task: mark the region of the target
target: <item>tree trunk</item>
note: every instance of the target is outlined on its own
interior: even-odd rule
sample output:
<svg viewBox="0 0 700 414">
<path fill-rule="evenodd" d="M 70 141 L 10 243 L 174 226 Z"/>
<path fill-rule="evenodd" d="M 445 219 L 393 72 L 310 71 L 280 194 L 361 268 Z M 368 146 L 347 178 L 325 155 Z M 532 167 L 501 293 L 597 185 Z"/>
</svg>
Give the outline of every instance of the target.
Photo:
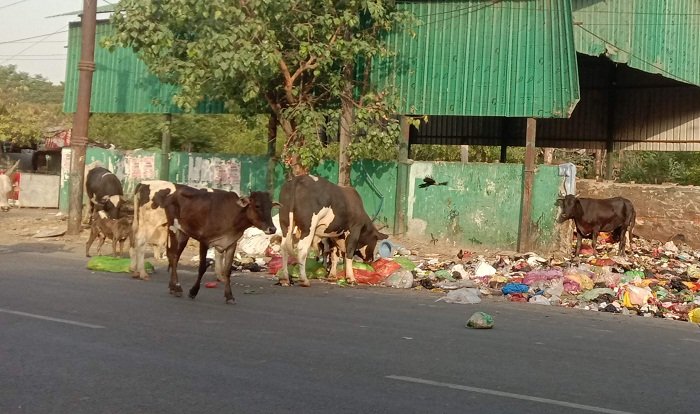
<svg viewBox="0 0 700 414">
<path fill-rule="evenodd" d="M 460 158 L 462 163 L 468 163 L 469 161 L 469 145 L 460 145 Z"/>
<path fill-rule="evenodd" d="M 543 163 L 547 165 L 549 165 L 553 164 L 554 160 L 554 148 L 544 148 L 543 151 Z"/>
<path fill-rule="evenodd" d="M 343 76 L 345 84 L 341 98 L 341 108 L 339 138 L 339 159 L 338 184 L 342 186 L 350 186 L 350 180 L 351 162 L 347 150 L 352 140 L 351 131 L 354 108 L 352 100 L 353 87 L 354 65 L 353 63 L 348 62 L 343 69 Z"/>
<path fill-rule="evenodd" d="M 277 115 L 272 111 L 269 116 L 268 129 L 268 139 L 267 154 L 268 158 L 267 179 L 267 189 L 271 194 L 274 192 L 275 176 L 275 171 L 277 162 L 276 151 L 276 144 L 278 120 Z"/>
<path fill-rule="evenodd" d="M 595 152 L 595 177 L 596 181 L 602 181 L 603 177 L 603 168 L 605 157 L 605 150 L 597 149 Z"/>
</svg>

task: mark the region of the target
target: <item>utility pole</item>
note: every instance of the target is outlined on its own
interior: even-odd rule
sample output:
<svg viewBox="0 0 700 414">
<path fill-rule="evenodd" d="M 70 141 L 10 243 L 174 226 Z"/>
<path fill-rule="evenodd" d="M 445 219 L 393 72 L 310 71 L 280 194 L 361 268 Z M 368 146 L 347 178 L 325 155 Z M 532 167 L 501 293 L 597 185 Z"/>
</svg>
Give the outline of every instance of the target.
<svg viewBox="0 0 700 414">
<path fill-rule="evenodd" d="M 67 234 L 72 235 L 78 235 L 81 230 L 84 174 L 89 119 L 92 78 L 95 67 L 94 58 L 96 23 L 96 0 L 83 0 L 83 12 L 81 18 L 82 41 L 81 46 L 81 58 L 78 65 L 79 77 L 77 105 L 73 120 L 73 126 L 71 140 L 70 196 L 69 203 L 69 216 Z"/>
</svg>

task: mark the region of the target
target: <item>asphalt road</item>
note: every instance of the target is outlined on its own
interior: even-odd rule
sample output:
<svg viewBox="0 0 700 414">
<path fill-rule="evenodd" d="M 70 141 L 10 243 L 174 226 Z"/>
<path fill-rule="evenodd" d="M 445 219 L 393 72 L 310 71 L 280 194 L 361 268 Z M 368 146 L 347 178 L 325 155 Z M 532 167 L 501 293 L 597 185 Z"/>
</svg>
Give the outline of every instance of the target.
<svg viewBox="0 0 700 414">
<path fill-rule="evenodd" d="M 276 286 L 260 273 L 235 276 L 237 305 L 224 305 L 223 288 L 201 290 L 196 300 L 170 297 L 163 269 L 149 282 L 133 280 L 123 274 L 94 273 L 85 268 L 86 259 L 46 243 L 41 253 L 22 244 L 0 248 L 0 413 L 485 413 L 700 413 L 700 327 L 687 323 L 490 300 L 472 306 L 435 302 L 436 293 L 378 288 L 344 288 L 318 282 L 310 288 Z M 464 328 L 468 316 L 479 310 L 492 314 L 496 323 L 493 330 L 479 330 Z M 194 267 L 184 266 L 181 276 L 186 291 L 194 279 Z"/>
</svg>

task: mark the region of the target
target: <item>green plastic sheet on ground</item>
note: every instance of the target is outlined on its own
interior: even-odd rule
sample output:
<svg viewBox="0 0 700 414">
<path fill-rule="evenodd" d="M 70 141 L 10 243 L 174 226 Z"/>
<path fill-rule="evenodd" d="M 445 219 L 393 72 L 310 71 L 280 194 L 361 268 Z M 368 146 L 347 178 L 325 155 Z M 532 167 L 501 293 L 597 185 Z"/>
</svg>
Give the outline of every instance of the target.
<svg viewBox="0 0 700 414">
<path fill-rule="evenodd" d="M 402 268 L 407 270 L 411 270 L 415 269 L 416 265 L 416 264 L 406 257 L 397 256 L 392 258 L 394 261 L 401 265 Z"/>
<path fill-rule="evenodd" d="M 118 273 L 129 273 L 130 258 L 122 258 L 110 256 L 95 256 L 88 261 L 87 268 L 91 270 Z M 151 273 L 155 270 L 153 265 L 149 262 L 145 262 L 145 268 L 148 273 Z"/>
</svg>

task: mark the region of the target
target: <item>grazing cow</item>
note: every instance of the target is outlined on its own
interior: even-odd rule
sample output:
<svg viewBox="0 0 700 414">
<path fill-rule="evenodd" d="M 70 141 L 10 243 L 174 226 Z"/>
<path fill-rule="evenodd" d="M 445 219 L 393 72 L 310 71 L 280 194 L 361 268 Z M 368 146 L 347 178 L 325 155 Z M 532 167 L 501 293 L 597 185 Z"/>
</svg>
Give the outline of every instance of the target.
<svg viewBox="0 0 700 414">
<path fill-rule="evenodd" d="M 100 255 L 102 246 L 107 238 L 112 239 L 112 252 L 113 256 L 117 257 L 116 248 L 117 243 L 119 243 L 119 257 L 123 256 L 123 248 L 124 242 L 128 239 L 131 247 L 133 245 L 132 230 L 132 219 L 128 217 L 123 217 L 119 219 L 114 219 L 103 217 L 98 213 L 93 218 L 91 224 L 91 232 L 86 245 L 86 257 L 90 257 L 89 250 L 96 237 L 99 238 L 97 249 L 97 255 Z"/>
<path fill-rule="evenodd" d="M 281 248 L 284 279 L 279 281 L 283 285 L 290 285 L 287 263 L 288 254 L 293 253 L 295 244 L 297 245 L 299 263 L 305 263 L 309 249 L 325 238 L 330 238 L 345 257 L 345 270 L 347 280 L 351 283 L 355 282 L 352 264 L 353 254 L 345 253 L 360 251 L 365 259 L 373 257 L 377 241 L 388 237 L 385 234 L 378 232 L 365 210 L 361 199 L 357 191 L 350 187 L 341 187 L 322 178 L 309 175 L 295 176 L 283 185 L 280 194 L 280 225 L 282 229 L 283 239 Z M 304 266 L 300 266 L 301 286 L 310 286 Z M 335 277 L 335 269 L 332 265 L 331 277 Z"/>
<path fill-rule="evenodd" d="M 124 203 L 123 198 L 123 191 L 121 183 L 117 177 L 110 171 L 103 167 L 98 166 L 89 170 L 86 176 L 85 186 L 90 205 L 88 216 L 91 220 L 96 209 L 104 210 L 109 218 L 117 219 L 121 217 L 120 209 Z"/>
<path fill-rule="evenodd" d="M 14 171 L 17 167 L 20 161 L 18 160 L 13 166 L 3 173 L 0 173 L 0 210 L 5 212 L 9 211 L 10 207 L 8 201 L 10 194 L 13 190 L 12 181 L 11 177 Z"/>
<path fill-rule="evenodd" d="M 236 193 L 218 190 L 198 189 L 177 185 L 174 193 L 167 195 L 161 193 L 154 196 L 154 202 L 164 208 L 167 216 L 169 241 L 167 248 L 167 253 L 171 275 L 169 286 L 170 293 L 181 297 L 182 291 L 177 274 L 177 266 L 180 256 L 186 246 L 189 236 L 200 242 L 199 252 L 200 258 L 197 280 L 188 293 L 190 298 L 195 298 L 199 290 L 202 277 L 207 267 L 206 252 L 212 246 L 223 255 L 222 271 L 225 279 L 225 295 L 226 303 L 234 303 L 230 282 L 230 276 L 233 259 L 237 243 L 247 228 L 254 226 L 262 230 L 267 234 L 274 234 L 276 230 L 272 220 L 271 208 L 275 205 L 267 192 L 253 192 L 247 197 L 240 198 Z"/>
<path fill-rule="evenodd" d="M 563 222 L 572 218 L 576 226 L 577 234 L 576 256 L 580 253 L 582 238 L 591 238 L 593 251 L 595 255 L 596 242 L 599 232 L 613 232 L 614 236 L 620 238 L 619 254 L 624 255 L 626 236 L 628 235 L 631 242 L 636 215 L 634 207 L 630 200 L 620 197 L 604 199 L 578 198 L 572 194 L 560 199 L 562 209 L 559 221 Z"/>
</svg>

